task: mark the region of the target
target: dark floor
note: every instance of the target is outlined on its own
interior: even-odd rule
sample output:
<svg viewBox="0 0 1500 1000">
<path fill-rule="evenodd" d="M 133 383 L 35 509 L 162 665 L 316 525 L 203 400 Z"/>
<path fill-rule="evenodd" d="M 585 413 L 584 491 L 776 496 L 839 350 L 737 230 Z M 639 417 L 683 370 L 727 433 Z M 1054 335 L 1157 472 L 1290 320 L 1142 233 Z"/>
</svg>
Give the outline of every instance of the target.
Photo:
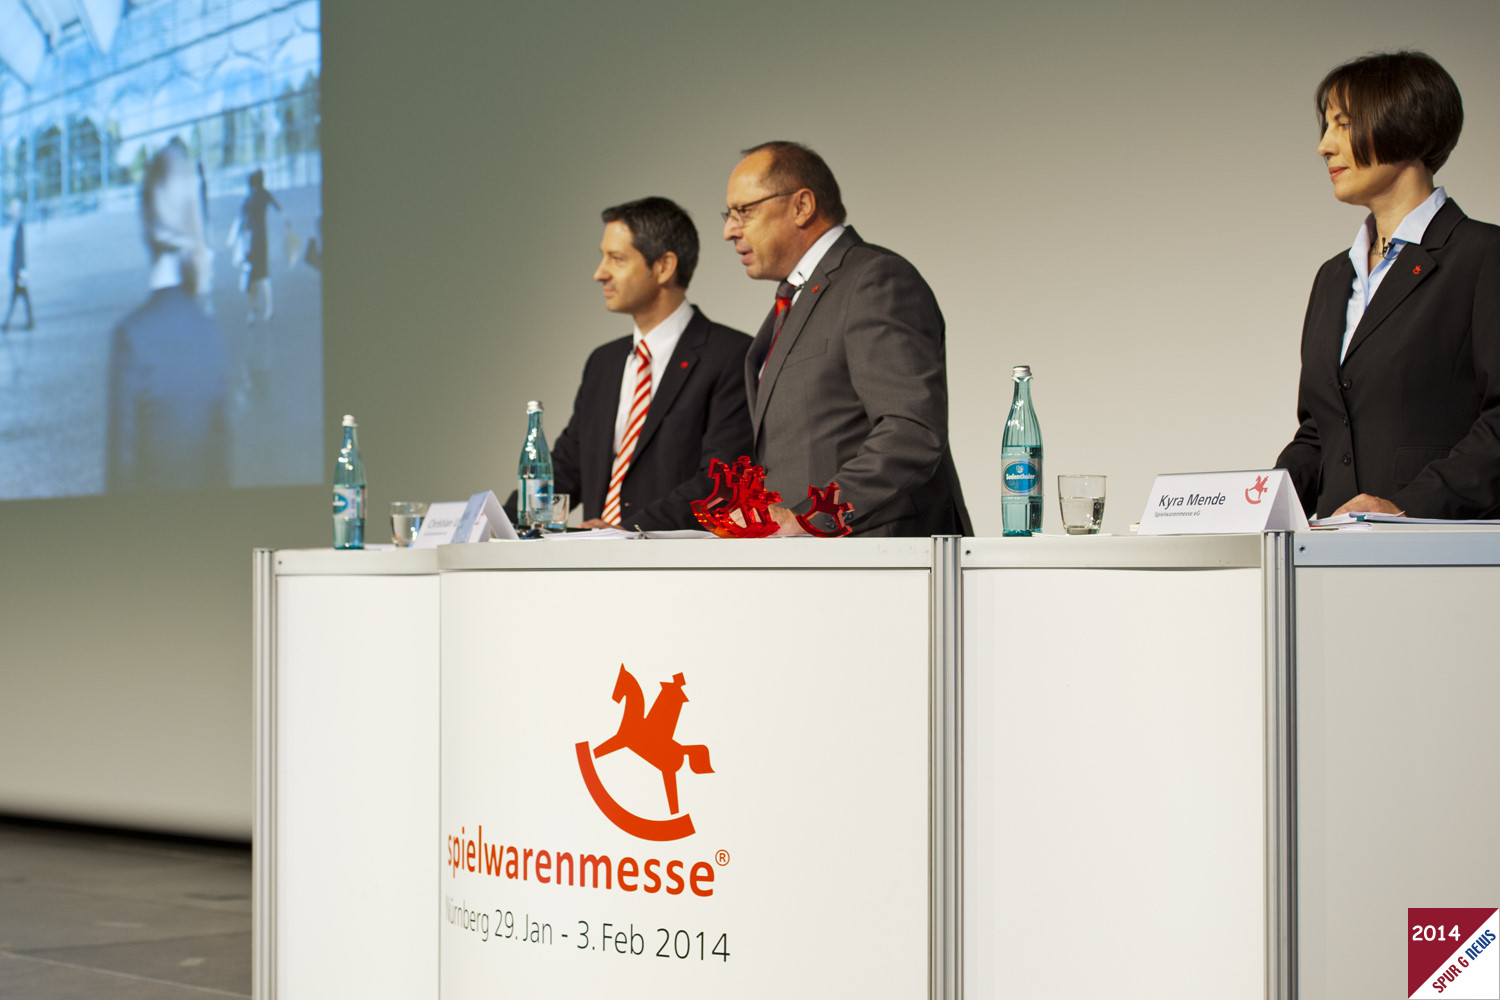
<svg viewBox="0 0 1500 1000">
<path fill-rule="evenodd" d="M 251 990 L 251 871 L 249 847 L 146 837 L 123 833 L 0 821 L 0 997 L 9 1000 L 184 1000 L 208 996 L 249 997 Z"/>
</svg>

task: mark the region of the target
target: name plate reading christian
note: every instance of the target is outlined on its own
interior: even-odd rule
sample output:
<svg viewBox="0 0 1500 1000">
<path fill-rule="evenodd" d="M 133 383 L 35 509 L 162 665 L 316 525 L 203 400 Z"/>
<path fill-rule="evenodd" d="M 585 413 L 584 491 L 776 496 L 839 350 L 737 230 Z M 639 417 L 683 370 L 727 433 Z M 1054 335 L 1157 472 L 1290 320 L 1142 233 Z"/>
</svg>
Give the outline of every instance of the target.
<svg viewBox="0 0 1500 1000">
<path fill-rule="evenodd" d="M 1160 475 L 1156 478 L 1140 521 L 1139 535 L 1255 533 L 1266 531 L 1307 529 L 1308 523 L 1288 473 L 1281 469 L 1271 470 Z"/>
<path fill-rule="evenodd" d="M 452 501 L 431 503 L 411 547 L 416 548 L 432 548 L 457 541 L 455 534 L 468 506 L 468 501 Z"/>
</svg>

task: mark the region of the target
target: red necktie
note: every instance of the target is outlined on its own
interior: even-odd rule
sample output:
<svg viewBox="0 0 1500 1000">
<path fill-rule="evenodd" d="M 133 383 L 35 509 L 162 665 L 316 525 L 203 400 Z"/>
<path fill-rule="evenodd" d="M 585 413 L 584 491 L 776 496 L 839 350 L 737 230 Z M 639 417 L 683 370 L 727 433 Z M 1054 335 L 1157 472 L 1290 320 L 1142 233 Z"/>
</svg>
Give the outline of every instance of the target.
<svg viewBox="0 0 1500 1000">
<path fill-rule="evenodd" d="M 774 320 L 773 337 L 758 374 L 758 380 L 763 377 L 764 370 L 774 350 L 786 316 L 791 306 L 793 297 L 800 286 L 794 285 L 784 279 L 778 286 L 774 309 Z"/>
<path fill-rule="evenodd" d="M 645 342 L 641 340 L 636 346 L 637 377 L 636 386 L 620 447 L 614 460 L 602 515 L 603 520 L 614 525 L 620 524 L 621 508 L 621 488 L 631 463 L 632 456 L 650 405 L 652 380 L 650 351 Z"/>
</svg>

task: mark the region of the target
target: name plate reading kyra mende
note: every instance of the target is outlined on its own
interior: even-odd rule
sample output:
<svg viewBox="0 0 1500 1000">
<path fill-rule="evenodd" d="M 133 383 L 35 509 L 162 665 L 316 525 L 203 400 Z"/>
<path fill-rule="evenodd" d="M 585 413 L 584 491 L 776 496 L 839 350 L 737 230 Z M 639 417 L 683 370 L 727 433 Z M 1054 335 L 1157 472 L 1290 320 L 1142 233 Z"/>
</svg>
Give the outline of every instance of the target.
<svg viewBox="0 0 1500 1000">
<path fill-rule="evenodd" d="M 1156 478 L 1140 521 L 1139 535 L 1256 533 L 1266 531 L 1307 529 L 1308 523 L 1288 473 L 1283 469 L 1269 470 L 1161 475 Z"/>
</svg>

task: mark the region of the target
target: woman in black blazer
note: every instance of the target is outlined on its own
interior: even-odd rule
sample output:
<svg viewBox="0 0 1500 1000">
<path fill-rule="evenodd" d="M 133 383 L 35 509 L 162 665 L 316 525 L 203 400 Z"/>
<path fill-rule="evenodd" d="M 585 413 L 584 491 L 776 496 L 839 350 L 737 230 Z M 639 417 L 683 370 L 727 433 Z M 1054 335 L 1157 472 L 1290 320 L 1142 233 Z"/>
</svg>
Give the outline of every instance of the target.
<svg viewBox="0 0 1500 1000">
<path fill-rule="evenodd" d="M 1433 180 L 1460 136 L 1463 115 L 1460 95 L 1451 77 L 1434 60 L 1420 53 L 1400 52 L 1360 58 L 1332 70 L 1319 86 L 1315 100 L 1323 135 L 1317 149 L 1328 167 L 1335 198 L 1370 210 L 1350 250 L 1324 263 L 1315 280 L 1303 328 L 1298 406 L 1299 430 L 1276 462 L 1291 473 L 1306 513 L 1385 512 L 1424 517 L 1476 518 L 1500 515 L 1500 227 L 1470 220 Z"/>
</svg>

